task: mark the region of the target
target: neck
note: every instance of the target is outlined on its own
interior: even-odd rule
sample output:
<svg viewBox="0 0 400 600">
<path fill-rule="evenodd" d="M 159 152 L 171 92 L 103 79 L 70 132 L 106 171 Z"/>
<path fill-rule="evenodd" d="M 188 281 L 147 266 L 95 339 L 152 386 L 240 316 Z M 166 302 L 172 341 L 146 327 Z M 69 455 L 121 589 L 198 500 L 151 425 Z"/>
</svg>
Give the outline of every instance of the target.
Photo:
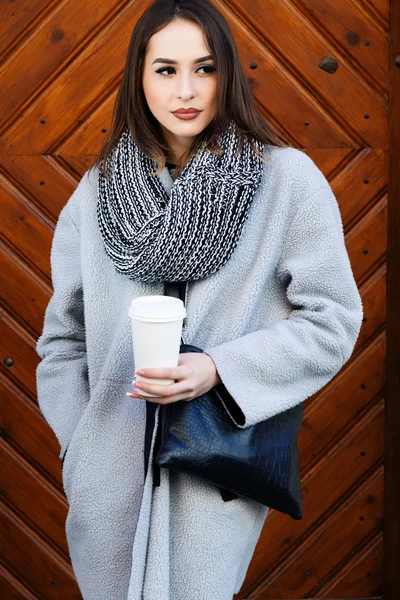
<svg viewBox="0 0 400 600">
<path fill-rule="evenodd" d="M 192 141 L 192 138 L 188 138 L 180 137 L 174 135 L 163 127 L 162 129 L 165 142 L 166 142 L 169 147 L 169 151 L 166 159 L 168 163 L 177 164 L 179 160 L 182 156 L 188 149 Z"/>
</svg>

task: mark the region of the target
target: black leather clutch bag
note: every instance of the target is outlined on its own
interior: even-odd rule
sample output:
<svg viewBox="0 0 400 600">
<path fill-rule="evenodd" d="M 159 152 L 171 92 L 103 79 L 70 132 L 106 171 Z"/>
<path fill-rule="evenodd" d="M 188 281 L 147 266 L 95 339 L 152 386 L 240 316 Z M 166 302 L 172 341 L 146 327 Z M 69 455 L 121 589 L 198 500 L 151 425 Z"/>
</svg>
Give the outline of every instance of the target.
<svg viewBox="0 0 400 600">
<path fill-rule="evenodd" d="M 242 429 L 236 425 L 231 417 L 239 408 L 222 383 L 205 394 L 190 401 L 180 401 L 160 406 L 160 445 L 155 459 L 158 466 L 203 478 L 221 489 L 239 496 L 255 500 L 264 505 L 284 513 L 297 520 L 303 518 L 297 440 L 303 417 L 303 403 L 263 421 Z M 180 352 L 203 352 L 200 348 L 182 343 Z"/>
</svg>

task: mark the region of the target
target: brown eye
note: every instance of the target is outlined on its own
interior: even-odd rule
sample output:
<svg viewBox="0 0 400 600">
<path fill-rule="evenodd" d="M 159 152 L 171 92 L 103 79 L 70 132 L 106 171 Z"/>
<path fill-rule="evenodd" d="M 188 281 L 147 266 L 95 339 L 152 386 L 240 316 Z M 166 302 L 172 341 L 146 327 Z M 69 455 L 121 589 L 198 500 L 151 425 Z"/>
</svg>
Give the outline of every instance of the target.
<svg viewBox="0 0 400 600">
<path fill-rule="evenodd" d="M 174 73 L 175 69 L 172 67 L 165 67 L 160 69 L 159 68 L 156 72 L 163 76 L 166 76 L 173 73 L 167 73 L 167 75 L 162 74 L 166 71 L 170 71 L 171 69 Z M 203 65 L 201 68 L 200 66 L 198 70 L 202 69 L 206 69 L 206 73 L 210 73 L 216 71 L 215 67 L 214 67 L 210 65 Z"/>
<path fill-rule="evenodd" d="M 165 71 L 169 70 L 173 70 L 173 71 L 175 70 L 171 67 L 167 67 L 160 69 L 156 71 L 156 73 L 160 73 L 161 74 Z"/>
<path fill-rule="evenodd" d="M 210 65 L 205 65 L 201 67 L 200 67 L 199 71 L 201 69 L 207 69 L 207 73 L 215 72 L 216 71 L 215 67 L 214 67 Z"/>
</svg>

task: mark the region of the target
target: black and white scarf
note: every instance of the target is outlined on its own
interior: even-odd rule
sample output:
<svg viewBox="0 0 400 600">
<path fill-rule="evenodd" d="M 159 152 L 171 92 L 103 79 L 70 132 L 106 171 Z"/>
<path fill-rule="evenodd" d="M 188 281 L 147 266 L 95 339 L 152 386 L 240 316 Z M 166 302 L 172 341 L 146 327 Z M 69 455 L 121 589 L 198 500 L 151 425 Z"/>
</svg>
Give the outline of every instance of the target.
<svg viewBox="0 0 400 600">
<path fill-rule="evenodd" d="M 253 196 L 261 180 L 263 162 L 253 151 L 247 138 L 241 153 L 237 156 L 238 140 L 235 123 L 231 121 L 225 133 L 218 138 L 224 151 L 223 155 L 215 155 L 205 149 L 205 141 L 184 167 L 168 195 L 159 177 L 149 175 L 156 167 L 156 163 L 141 151 L 133 141 L 128 128 L 123 131 L 107 162 L 107 167 L 113 176 L 106 178 L 100 170 L 97 203 L 97 216 L 106 252 L 113 262 L 117 271 L 130 278 L 148 282 L 197 280 L 213 274 L 225 264 L 233 253 L 244 225 Z M 254 143 L 262 154 L 264 147 L 263 143 L 253 138 Z"/>
</svg>

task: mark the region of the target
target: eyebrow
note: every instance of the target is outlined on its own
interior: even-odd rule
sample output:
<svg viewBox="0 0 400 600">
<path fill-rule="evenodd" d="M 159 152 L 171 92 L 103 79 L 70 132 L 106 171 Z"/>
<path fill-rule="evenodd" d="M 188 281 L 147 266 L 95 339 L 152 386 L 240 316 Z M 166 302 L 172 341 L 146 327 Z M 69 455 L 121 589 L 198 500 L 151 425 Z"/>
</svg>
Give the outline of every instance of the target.
<svg viewBox="0 0 400 600">
<path fill-rule="evenodd" d="M 158 58 L 153 61 L 152 65 L 156 63 L 173 64 L 177 64 L 177 61 L 175 61 L 170 59 L 162 58 Z M 195 64 L 205 61 L 210 60 L 214 58 L 213 55 L 207 55 L 209 56 L 202 57 L 195 60 L 194 63 Z"/>
</svg>

